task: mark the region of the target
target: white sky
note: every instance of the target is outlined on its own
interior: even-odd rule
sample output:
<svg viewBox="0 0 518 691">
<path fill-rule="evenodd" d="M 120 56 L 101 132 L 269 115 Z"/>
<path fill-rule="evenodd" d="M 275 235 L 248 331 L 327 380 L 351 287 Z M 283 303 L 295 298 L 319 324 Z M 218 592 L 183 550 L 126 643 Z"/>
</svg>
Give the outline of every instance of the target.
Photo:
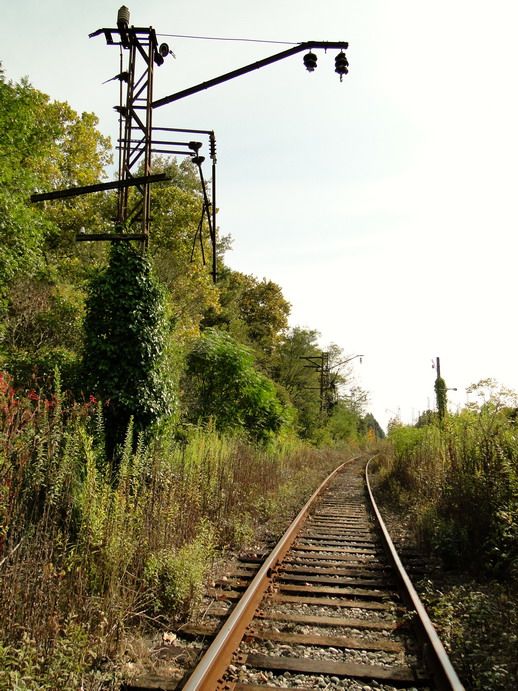
<svg viewBox="0 0 518 691">
<path fill-rule="evenodd" d="M 518 390 L 515 326 L 518 128 L 518 109 L 515 50 L 518 4 L 515 0 L 437 0 L 433 3 L 414 0 L 262 0 L 259 4 L 233 0 L 127 0 L 133 25 L 153 26 L 157 32 L 297 41 L 349 41 L 350 73 L 341 84 L 334 70 L 335 51 L 318 53 L 318 69 L 310 75 L 303 67 L 301 54 L 156 111 L 155 125 L 215 129 L 218 145 L 218 223 L 222 233 L 232 235 L 235 247 L 226 260 L 235 269 L 277 281 L 292 305 L 292 324 L 320 330 L 322 347 L 334 341 L 349 354 L 365 353 L 363 364 L 353 363 L 357 382 L 370 392 L 370 408 L 382 425 L 397 412 L 408 422 L 434 403 L 432 357 L 441 356 L 442 373 L 451 388 L 450 405 L 454 408 L 466 400 L 465 386 L 489 375 Z M 120 2 L 63 0 L 2 0 L 0 59 L 10 80 L 27 75 L 34 86 L 80 111 L 94 111 L 100 118 L 100 129 L 115 139 L 118 84 L 100 84 L 118 72 L 118 49 L 106 46 L 103 37 L 87 38 L 97 28 L 114 26 Z M 154 94 L 158 98 L 283 50 L 284 46 L 171 39 L 166 39 L 176 54 L 156 71 Z"/>
</svg>

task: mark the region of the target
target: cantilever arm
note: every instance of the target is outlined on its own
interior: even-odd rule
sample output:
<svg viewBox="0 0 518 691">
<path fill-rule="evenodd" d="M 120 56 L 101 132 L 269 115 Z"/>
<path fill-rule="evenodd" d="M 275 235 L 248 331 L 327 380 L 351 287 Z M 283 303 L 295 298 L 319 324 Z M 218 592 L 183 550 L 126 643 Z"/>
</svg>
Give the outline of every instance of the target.
<svg viewBox="0 0 518 691">
<path fill-rule="evenodd" d="M 308 41 L 297 45 L 291 48 L 225 74 L 194 86 L 188 88 L 157 100 L 153 101 L 152 106 L 154 108 L 176 101 L 212 87 L 234 78 L 256 70 L 273 63 L 296 54 L 300 52 L 314 48 L 327 50 L 328 49 L 337 49 L 344 50 L 348 48 L 348 42 L 330 42 Z"/>
</svg>

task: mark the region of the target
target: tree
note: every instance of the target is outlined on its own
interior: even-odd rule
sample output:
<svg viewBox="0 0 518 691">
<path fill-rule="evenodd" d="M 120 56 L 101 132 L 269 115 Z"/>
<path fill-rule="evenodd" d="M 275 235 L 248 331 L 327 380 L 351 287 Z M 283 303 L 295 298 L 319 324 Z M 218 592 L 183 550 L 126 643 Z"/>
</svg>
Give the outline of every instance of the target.
<svg viewBox="0 0 518 691">
<path fill-rule="evenodd" d="M 3 134 L 0 161 L 0 306 L 2 310 L 2 364 L 11 369 L 19 385 L 33 385 L 32 375 L 44 377 L 57 365 L 63 370 L 65 384 L 70 386 L 70 375 L 79 356 L 80 328 L 84 300 L 81 282 L 90 271 L 93 257 L 103 252 L 100 248 L 77 248 L 75 236 L 83 224 L 91 230 L 103 224 L 110 214 L 108 204 L 90 196 L 43 204 L 31 204 L 29 199 L 32 192 L 96 182 L 103 177 L 104 166 L 110 160 L 109 141 L 97 131 L 97 117 L 90 113 L 77 114 L 67 103 L 51 102 L 48 96 L 34 88 L 25 80 L 17 84 L 0 79 L 0 128 Z"/>
<path fill-rule="evenodd" d="M 316 369 L 310 366 L 307 357 L 319 358 L 321 354 L 317 341 L 318 331 L 296 327 L 284 334 L 272 360 L 272 376 L 274 380 L 284 387 L 297 411 L 299 433 L 305 438 L 312 438 L 316 429 L 320 424 L 320 375 Z"/>
<path fill-rule="evenodd" d="M 30 87 L 28 83 L 12 84 L 0 79 L 0 130 L 2 134 L 2 146 L 0 160 L 0 241 L 3 249 L 0 255 L 0 298 L 5 298 L 9 283 L 22 272 L 31 273 L 41 262 L 41 251 L 45 234 L 51 228 L 42 213 L 28 205 L 28 197 L 38 178 L 37 169 L 48 153 L 51 142 L 57 131 L 41 117 L 47 101 L 45 96 Z"/>
<path fill-rule="evenodd" d="M 422 428 L 436 423 L 438 415 L 437 412 L 428 409 L 422 412 L 421 412 L 415 425 L 416 428 Z"/>
<path fill-rule="evenodd" d="M 358 434 L 362 431 L 360 427 L 361 423 L 361 419 L 355 411 L 349 407 L 345 401 L 341 400 L 336 403 L 330 414 L 325 426 L 331 437 L 334 442 L 352 442 L 357 440 Z"/>
<path fill-rule="evenodd" d="M 264 278 L 261 282 L 255 277 L 224 268 L 219 285 L 220 295 L 220 306 L 208 312 L 203 322 L 204 326 L 216 326 L 221 329 L 225 329 L 235 337 L 252 347 L 255 351 L 260 365 L 269 375 L 271 371 L 271 358 L 282 341 L 283 334 L 287 328 L 290 305 L 285 299 L 279 285 Z"/>
<path fill-rule="evenodd" d="M 240 315 L 247 326 L 249 339 L 256 348 L 270 356 L 278 344 L 282 334 L 288 325 L 288 319 L 291 305 L 285 300 L 280 286 L 272 281 L 264 279 L 259 281 L 253 277 L 249 277 L 249 284 L 243 291 L 240 297 L 239 304 Z"/>
<path fill-rule="evenodd" d="M 286 420 L 286 413 L 279 399 L 273 382 L 255 368 L 253 355 L 247 347 L 237 343 L 230 335 L 212 328 L 208 328 L 197 342 L 188 357 L 185 381 L 190 420 L 194 422 L 214 420 L 217 428 L 221 430 L 237 430 L 246 431 L 251 437 L 260 441 L 265 441 L 278 431 Z"/>
<path fill-rule="evenodd" d="M 31 388 L 37 385 L 41 386 L 51 383 L 55 369 L 59 368 L 64 389 L 77 388 L 77 373 L 82 345 L 83 295 L 81 291 L 71 285 L 54 281 L 51 276 L 40 276 L 16 279 L 10 287 L 3 345 L 5 352 L 5 366 L 19 386 Z"/>
<path fill-rule="evenodd" d="M 111 161 L 110 141 L 97 131 L 98 118 L 90 113 L 77 114 L 67 103 L 51 102 L 48 96 L 35 89 L 26 81 L 16 84 L 0 80 L 0 128 L 3 144 L 0 159 L 0 237 L 3 249 L 0 267 L 1 278 L 7 283 L 19 273 L 27 274 L 43 264 L 42 251 L 63 243 L 67 229 L 72 239 L 83 224 L 89 227 L 100 222 L 98 200 L 87 197 L 46 205 L 30 205 L 30 193 L 96 182 L 103 177 L 105 165 Z"/>
<path fill-rule="evenodd" d="M 167 291 L 172 310 L 176 317 L 175 326 L 175 340 L 180 344 L 199 335 L 200 323 L 208 310 L 219 308 L 219 286 L 213 284 L 209 266 L 203 264 L 203 256 L 209 261 L 210 249 L 207 228 L 203 231 L 203 255 L 201 249 L 197 232 L 202 210 L 202 196 L 200 182 L 196 168 L 188 159 L 179 163 L 174 160 L 167 161 L 157 157 L 153 163 L 153 171 L 164 172 L 172 179 L 166 183 L 159 183 L 151 186 L 152 222 L 149 251 L 157 275 Z"/>
<path fill-rule="evenodd" d="M 112 242 L 109 265 L 91 283 L 88 289 L 84 327 L 85 334 L 83 368 L 88 391 L 104 400 L 110 451 L 121 441 L 132 416 L 137 430 L 144 430 L 171 410 L 172 399 L 163 368 L 167 329 L 167 324 L 162 292 L 153 276 L 148 258 L 135 249 L 130 242 Z"/>
<path fill-rule="evenodd" d="M 362 433 L 372 431 L 373 435 L 375 439 L 384 439 L 386 435 L 384 431 L 376 419 L 371 413 L 367 413 L 363 419 L 362 418 L 361 429 Z"/>
</svg>

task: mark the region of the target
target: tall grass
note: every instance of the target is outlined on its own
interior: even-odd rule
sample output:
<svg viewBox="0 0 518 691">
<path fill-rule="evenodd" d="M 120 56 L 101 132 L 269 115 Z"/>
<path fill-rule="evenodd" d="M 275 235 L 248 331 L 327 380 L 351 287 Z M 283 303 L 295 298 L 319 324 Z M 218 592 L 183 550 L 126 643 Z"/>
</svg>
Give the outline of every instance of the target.
<svg viewBox="0 0 518 691">
<path fill-rule="evenodd" d="M 497 574 L 518 583 L 518 427 L 514 408 L 502 405 L 497 399 L 491 398 L 479 406 L 472 406 L 455 415 L 448 416 L 442 424 L 430 424 L 421 428 L 395 427 L 390 434 L 390 451 L 385 460 L 384 485 L 411 513 L 421 539 L 439 552 L 449 565 L 468 567 L 479 573 Z"/>
<path fill-rule="evenodd" d="M 474 691 L 510 691 L 518 688 L 517 641 L 518 561 L 518 432 L 516 400 L 509 393 L 496 390 L 492 383 L 487 381 L 472 389 L 479 399 L 457 415 L 449 415 L 440 423 L 428 415 L 428 424 L 421 427 L 396 426 L 390 432 L 382 463 L 382 490 L 407 514 L 421 541 L 442 556 L 446 565 L 453 568 L 443 573 L 441 578 L 421 583 L 422 595 L 463 683 Z"/>
<path fill-rule="evenodd" d="M 93 399 L 80 404 L 64 400 L 58 388 L 53 397 L 41 397 L 36 391 L 21 394 L 14 391 L 7 375 L 0 375 L 0 595 L 2 603 L 0 626 L 0 688 L 86 688 L 83 676 L 100 660 L 118 655 L 127 626 L 165 624 L 187 615 L 198 601 L 216 549 L 242 547 L 257 525 L 283 505 L 284 511 L 296 510 L 303 497 L 338 459 L 335 455 L 316 452 L 287 440 L 260 452 L 237 439 L 225 437 L 210 429 L 192 429 L 187 441 L 179 445 L 165 425 L 147 444 L 141 438 L 135 449 L 130 428 L 116 476 L 105 458 L 101 409 Z"/>
</svg>

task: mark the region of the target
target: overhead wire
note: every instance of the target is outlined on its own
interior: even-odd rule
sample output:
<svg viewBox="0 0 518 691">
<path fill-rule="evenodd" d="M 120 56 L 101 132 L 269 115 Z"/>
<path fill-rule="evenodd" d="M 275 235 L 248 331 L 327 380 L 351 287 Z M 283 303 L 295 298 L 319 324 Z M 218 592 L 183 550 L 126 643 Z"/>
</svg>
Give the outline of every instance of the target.
<svg viewBox="0 0 518 691">
<path fill-rule="evenodd" d="M 223 37 L 207 36 L 187 35 L 163 33 L 158 33 L 155 35 L 162 37 L 167 37 L 187 39 L 201 40 L 224 41 L 244 42 L 263 43 L 273 44 L 292 45 L 297 45 L 298 42 L 281 41 L 275 40 L 257 39 L 245 38 Z"/>
</svg>

